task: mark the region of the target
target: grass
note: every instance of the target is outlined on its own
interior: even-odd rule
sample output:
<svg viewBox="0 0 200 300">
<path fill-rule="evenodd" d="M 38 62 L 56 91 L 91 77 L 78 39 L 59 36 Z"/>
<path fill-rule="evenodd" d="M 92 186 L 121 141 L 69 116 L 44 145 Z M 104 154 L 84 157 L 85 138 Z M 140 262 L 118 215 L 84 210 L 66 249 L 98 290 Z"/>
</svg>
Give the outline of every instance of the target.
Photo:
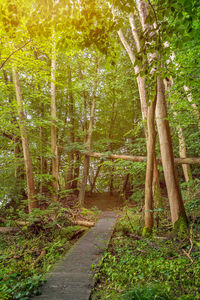
<svg viewBox="0 0 200 300">
<path fill-rule="evenodd" d="M 180 237 L 174 236 L 170 229 L 170 224 L 167 216 L 163 217 L 160 223 L 159 229 L 154 229 L 153 235 L 149 238 L 141 238 L 142 225 L 141 215 L 136 215 L 132 209 L 127 209 L 123 217 L 119 220 L 112 238 L 108 251 L 105 253 L 103 263 L 100 268 L 99 272 L 96 276 L 96 285 L 92 295 L 92 300 L 103 299 L 115 300 L 120 299 L 129 300 L 134 299 L 138 300 L 169 299 L 189 300 L 200 299 L 200 250 L 200 237 L 199 235 L 200 225 L 196 219 L 190 226 L 190 232 Z"/>
</svg>

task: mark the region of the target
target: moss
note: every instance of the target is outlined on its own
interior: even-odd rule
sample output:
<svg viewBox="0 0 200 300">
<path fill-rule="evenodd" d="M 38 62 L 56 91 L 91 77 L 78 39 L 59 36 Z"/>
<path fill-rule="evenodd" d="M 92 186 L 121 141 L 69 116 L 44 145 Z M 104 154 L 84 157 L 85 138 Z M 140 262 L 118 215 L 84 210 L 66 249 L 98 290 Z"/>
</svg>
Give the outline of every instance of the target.
<svg viewBox="0 0 200 300">
<path fill-rule="evenodd" d="M 142 231 L 142 235 L 143 237 L 147 237 L 151 235 L 152 233 L 152 229 L 145 227 L 144 227 Z"/>
<path fill-rule="evenodd" d="M 188 221 L 186 217 L 180 216 L 179 216 L 178 220 L 174 223 L 173 228 L 173 232 L 177 234 L 184 234 L 188 232 Z"/>
</svg>

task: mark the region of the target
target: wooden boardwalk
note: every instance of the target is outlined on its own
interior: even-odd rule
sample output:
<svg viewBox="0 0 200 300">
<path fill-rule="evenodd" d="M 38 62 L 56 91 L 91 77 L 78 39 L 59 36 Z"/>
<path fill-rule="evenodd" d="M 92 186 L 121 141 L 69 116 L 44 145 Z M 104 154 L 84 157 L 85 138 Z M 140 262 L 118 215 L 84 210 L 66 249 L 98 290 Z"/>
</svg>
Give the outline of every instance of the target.
<svg viewBox="0 0 200 300">
<path fill-rule="evenodd" d="M 94 227 L 87 232 L 72 248 L 65 258 L 57 265 L 51 273 L 42 289 L 42 294 L 33 298 L 35 300 L 83 300 L 87 300 L 89 299 L 94 282 L 93 278 L 94 272 L 93 268 L 94 264 L 98 263 L 107 247 L 114 228 L 114 225 L 117 217 L 115 213 L 111 212 L 104 212 L 99 220 Z"/>
</svg>

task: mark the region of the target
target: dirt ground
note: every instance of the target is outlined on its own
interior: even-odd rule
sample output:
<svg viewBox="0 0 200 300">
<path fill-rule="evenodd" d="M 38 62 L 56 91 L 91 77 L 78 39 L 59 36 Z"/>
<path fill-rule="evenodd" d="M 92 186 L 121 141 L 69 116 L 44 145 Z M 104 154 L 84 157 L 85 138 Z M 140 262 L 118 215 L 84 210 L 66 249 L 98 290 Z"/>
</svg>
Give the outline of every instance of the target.
<svg viewBox="0 0 200 300">
<path fill-rule="evenodd" d="M 124 205 L 124 200 L 119 197 L 121 196 L 117 193 L 112 194 L 114 195 L 110 195 L 110 193 L 102 193 L 100 194 L 94 194 L 90 195 L 86 194 L 85 199 L 85 207 L 89 209 L 96 206 L 99 209 L 103 211 L 113 210 L 122 208 Z"/>
</svg>

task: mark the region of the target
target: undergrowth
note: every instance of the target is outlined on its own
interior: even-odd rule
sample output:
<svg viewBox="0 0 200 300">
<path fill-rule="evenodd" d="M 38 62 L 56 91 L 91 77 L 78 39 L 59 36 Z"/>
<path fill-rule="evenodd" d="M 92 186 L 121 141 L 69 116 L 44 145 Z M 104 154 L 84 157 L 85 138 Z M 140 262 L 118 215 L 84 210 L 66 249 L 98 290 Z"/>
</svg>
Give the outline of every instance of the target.
<svg viewBox="0 0 200 300">
<path fill-rule="evenodd" d="M 190 227 L 189 231 L 180 237 L 175 236 L 171 229 L 169 217 L 163 215 L 159 224 L 159 228 L 154 229 L 152 237 L 144 238 L 141 235 L 143 224 L 141 214 L 136 214 L 134 210 L 126 208 L 122 218 L 118 222 L 108 250 L 104 256 L 103 262 L 96 276 L 96 285 L 92 294 L 92 300 L 102 299 L 117 300 L 129 300 L 133 299 L 138 300 L 147 300 L 160 299 L 171 300 L 169 299 L 189 300 L 200 299 L 200 250 L 200 239 L 199 235 L 200 225 L 198 218 L 191 219 Z M 188 202 L 188 214 L 192 215 L 193 204 Z M 195 203 L 197 200 L 192 199 Z"/>
<path fill-rule="evenodd" d="M 28 216 L 24 211 L 23 215 L 20 215 L 20 220 L 27 219 L 28 217 L 29 225 L 25 225 L 16 233 L 0 233 L 0 300 L 9 299 L 15 299 L 26 300 L 35 295 L 40 294 L 40 288 L 44 280 L 46 274 L 51 268 L 66 252 L 83 231 L 80 226 L 72 225 L 66 215 L 66 209 L 62 209 L 59 207 L 49 207 L 48 209 L 42 210 L 37 209 Z M 12 220 L 15 216 L 11 214 L 7 217 L 8 219 L 7 224 L 2 224 L 9 226 L 16 226 L 16 222 Z M 84 216 L 91 215 L 96 213 L 89 211 L 84 211 Z M 52 220 L 51 216 L 56 214 L 56 216 Z M 8 215 L 8 210 L 4 213 Z"/>
</svg>

